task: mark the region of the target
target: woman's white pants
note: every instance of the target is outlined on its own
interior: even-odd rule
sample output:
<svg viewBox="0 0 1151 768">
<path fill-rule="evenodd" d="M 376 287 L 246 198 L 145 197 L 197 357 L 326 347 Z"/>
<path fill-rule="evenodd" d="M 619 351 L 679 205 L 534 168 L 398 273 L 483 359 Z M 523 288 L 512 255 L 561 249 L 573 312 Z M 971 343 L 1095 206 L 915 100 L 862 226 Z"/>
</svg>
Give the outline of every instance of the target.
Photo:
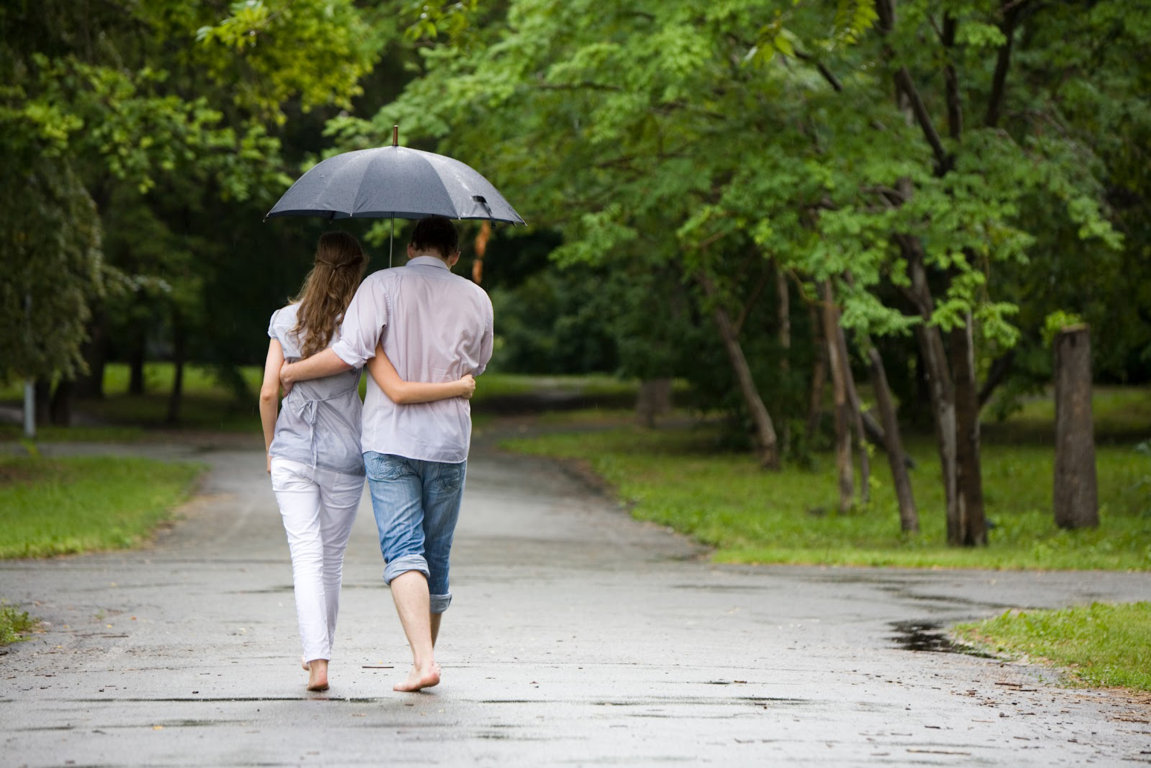
<svg viewBox="0 0 1151 768">
<path fill-rule="evenodd" d="M 291 555 L 296 606 L 304 660 L 330 659 L 338 612 L 343 559 L 350 533 L 361 498 L 364 479 L 363 475 L 351 475 L 284 459 L 273 457 L 271 461 L 271 482 L 282 516 Z"/>
</svg>

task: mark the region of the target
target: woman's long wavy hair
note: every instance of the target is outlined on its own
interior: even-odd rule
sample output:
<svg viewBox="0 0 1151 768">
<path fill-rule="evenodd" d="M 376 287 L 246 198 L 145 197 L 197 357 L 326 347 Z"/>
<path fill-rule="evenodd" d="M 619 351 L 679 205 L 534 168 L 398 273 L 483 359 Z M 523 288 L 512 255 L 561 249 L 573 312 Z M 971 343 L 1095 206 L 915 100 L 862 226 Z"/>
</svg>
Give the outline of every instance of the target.
<svg viewBox="0 0 1151 768">
<path fill-rule="evenodd" d="M 313 267 L 306 277 L 299 293 L 292 301 L 300 305 L 297 315 L 297 325 L 292 331 L 301 341 L 301 356 L 306 358 L 326 348 L 331 340 L 360 282 L 367 261 L 358 240 L 345 232 L 326 232 L 319 238 Z"/>
</svg>

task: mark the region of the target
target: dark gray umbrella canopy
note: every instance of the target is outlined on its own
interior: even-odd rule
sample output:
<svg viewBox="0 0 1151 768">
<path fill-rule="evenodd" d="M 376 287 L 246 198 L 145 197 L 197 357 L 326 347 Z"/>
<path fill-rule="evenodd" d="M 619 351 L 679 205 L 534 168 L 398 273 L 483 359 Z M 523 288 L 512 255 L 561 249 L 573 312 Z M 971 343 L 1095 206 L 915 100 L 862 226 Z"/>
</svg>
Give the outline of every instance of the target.
<svg viewBox="0 0 1151 768">
<path fill-rule="evenodd" d="M 302 175 L 268 213 L 265 218 L 284 216 L 322 216 L 328 218 L 397 218 L 416 219 L 431 215 L 440 215 L 454 219 L 483 219 L 520 224 L 525 222 L 492 184 L 468 165 L 447 156 L 397 146 L 346 152 L 324 160 Z"/>
</svg>

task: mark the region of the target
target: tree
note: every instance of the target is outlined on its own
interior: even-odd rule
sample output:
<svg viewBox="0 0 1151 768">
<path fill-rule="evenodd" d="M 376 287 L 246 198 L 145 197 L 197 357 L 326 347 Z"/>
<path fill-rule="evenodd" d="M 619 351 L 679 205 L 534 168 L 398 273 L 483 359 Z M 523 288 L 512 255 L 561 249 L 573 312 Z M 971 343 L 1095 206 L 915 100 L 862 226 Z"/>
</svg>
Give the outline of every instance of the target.
<svg viewBox="0 0 1151 768">
<path fill-rule="evenodd" d="M 102 289 L 99 221 L 94 204 L 70 166 L 60 158 L 20 153 L 25 163 L 0 190 L 0 204 L 6 212 L 0 219 L 0 240 L 5 246 L 5 268 L 0 271 L 0 312 L 9 320 L 0 336 L 0 380 L 16 376 L 31 379 L 50 377 L 56 373 L 72 376 L 84 365 L 75 340 L 83 335 L 89 303 Z"/>
<path fill-rule="evenodd" d="M 127 204 L 139 213 L 150 207 L 150 219 L 173 240 L 195 244 L 185 213 L 212 200 L 245 201 L 286 183 L 278 139 L 269 133 L 287 120 L 287 113 L 326 105 L 349 106 L 361 76 L 370 69 L 380 43 L 350 0 L 247 1 L 235 3 L 224 13 L 217 4 L 191 4 L 165 0 L 107 3 L 44 1 L 0 8 L 0 71 L 7 85 L 0 91 L 0 131 L 7 150 L 1 161 L 6 179 L 47 173 L 56 181 L 25 187 L 16 207 L 20 210 L 3 243 L 5 262 L 24 270 L 29 251 L 21 241 L 30 229 L 60 217 L 61 200 L 87 196 L 105 222 L 111 221 L 110 206 Z M 206 284 L 195 253 L 150 248 L 147 261 L 119 249 L 131 239 L 112 237 L 103 263 L 73 241 L 98 242 L 102 224 L 80 216 L 77 231 L 62 236 L 73 245 L 44 243 L 38 258 L 46 265 L 68 253 L 88 253 L 88 266 L 57 270 L 25 270 L 21 278 L 34 284 L 13 289 L 36 295 L 68 294 L 73 311 L 63 314 L 36 366 L 12 365 L 0 370 L 0 375 L 61 375 L 70 380 L 83 367 L 79 356 L 91 303 L 108 272 L 116 285 L 152 285 L 149 301 L 164 303 L 173 330 L 186 320 L 197 289 Z M 4 347 L 30 347 L 17 325 L 0 330 Z M 122 302 L 140 293 L 113 290 L 109 301 Z M 27 158 L 49 158 L 39 167 Z"/>
</svg>

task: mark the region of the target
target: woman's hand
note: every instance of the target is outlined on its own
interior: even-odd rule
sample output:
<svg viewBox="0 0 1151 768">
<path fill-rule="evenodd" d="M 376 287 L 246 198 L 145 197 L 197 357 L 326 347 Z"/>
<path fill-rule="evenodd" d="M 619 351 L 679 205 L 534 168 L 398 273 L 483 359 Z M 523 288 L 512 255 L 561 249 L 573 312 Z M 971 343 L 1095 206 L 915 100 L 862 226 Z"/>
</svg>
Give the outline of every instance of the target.
<svg viewBox="0 0 1151 768">
<path fill-rule="evenodd" d="M 458 382 L 461 386 L 462 390 L 460 396 L 470 400 L 474 393 L 476 386 L 475 378 L 470 374 L 465 374 Z"/>
</svg>

